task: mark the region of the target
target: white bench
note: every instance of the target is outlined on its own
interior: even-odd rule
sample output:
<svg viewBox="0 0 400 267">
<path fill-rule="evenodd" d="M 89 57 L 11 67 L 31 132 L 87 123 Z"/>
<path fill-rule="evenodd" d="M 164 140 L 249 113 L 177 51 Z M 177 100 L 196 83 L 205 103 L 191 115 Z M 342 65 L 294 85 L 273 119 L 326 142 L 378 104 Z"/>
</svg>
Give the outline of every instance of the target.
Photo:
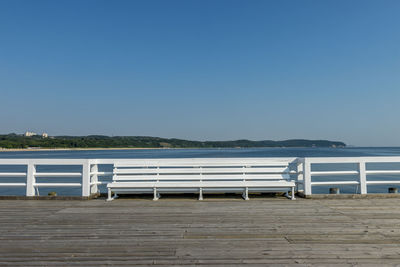
<svg viewBox="0 0 400 267">
<path fill-rule="evenodd" d="M 295 176 L 296 172 L 290 170 L 290 164 L 296 160 L 294 159 L 281 158 L 283 159 L 253 158 L 198 158 L 194 159 L 155 159 L 121 160 L 114 163 L 113 174 L 113 181 L 107 184 L 108 192 L 108 200 L 110 201 L 117 197 L 117 194 L 146 193 L 153 193 L 155 201 L 159 198 L 161 193 L 199 193 L 199 200 L 203 200 L 203 192 L 217 192 L 221 193 L 234 192 L 238 192 L 243 193 L 243 198 L 247 201 L 249 192 L 286 192 L 291 191 L 291 199 L 295 199 L 294 194 L 296 182 L 291 179 L 291 174 Z"/>
</svg>

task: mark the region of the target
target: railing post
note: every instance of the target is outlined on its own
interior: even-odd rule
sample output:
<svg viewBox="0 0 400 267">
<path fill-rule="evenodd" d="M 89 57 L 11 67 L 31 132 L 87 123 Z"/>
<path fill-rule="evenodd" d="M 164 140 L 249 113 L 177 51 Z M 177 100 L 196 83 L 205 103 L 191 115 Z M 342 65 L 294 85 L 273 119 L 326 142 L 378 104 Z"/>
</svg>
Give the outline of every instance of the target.
<svg viewBox="0 0 400 267">
<path fill-rule="evenodd" d="M 366 175 L 366 162 L 363 160 L 362 159 L 359 163 L 359 175 L 360 189 L 360 193 L 363 194 L 367 194 L 367 190 Z"/>
<path fill-rule="evenodd" d="M 90 164 L 89 159 L 82 164 L 82 196 L 84 197 L 88 197 L 90 194 Z"/>
<path fill-rule="evenodd" d="M 312 194 L 311 174 L 311 164 L 307 158 L 304 158 L 303 170 L 304 180 L 304 192 L 306 196 Z"/>
<path fill-rule="evenodd" d="M 27 172 L 26 189 L 26 196 L 35 196 L 35 179 L 36 167 L 34 163 L 30 162 L 29 161 L 27 168 Z"/>
<path fill-rule="evenodd" d="M 304 192 L 304 158 L 298 158 L 296 164 L 297 182 L 297 191 L 300 192 Z"/>
<path fill-rule="evenodd" d="M 98 193 L 98 183 L 97 185 L 98 180 L 98 176 L 97 171 L 98 173 L 98 167 L 97 163 L 93 164 L 90 164 L 90 182 L 91 184 L 90 189 L 90 193 L 93 194 Z"/>
</svg>

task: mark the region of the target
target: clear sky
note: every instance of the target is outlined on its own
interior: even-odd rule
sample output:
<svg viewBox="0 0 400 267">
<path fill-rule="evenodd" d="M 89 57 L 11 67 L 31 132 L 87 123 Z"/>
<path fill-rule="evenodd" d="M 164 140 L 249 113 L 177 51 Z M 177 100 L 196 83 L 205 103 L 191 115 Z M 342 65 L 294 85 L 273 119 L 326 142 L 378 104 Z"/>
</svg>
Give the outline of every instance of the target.
<svg viewBox="0 0 400 267">
<path fill-rule="evenodd" d="M 109 135 L 142 135 L 183 138 L 197 140 L 265 139 L 280 140 L 295 138 L 340 140 L 352 145 L 369 146 L 400 146 L 400 1 L 334 0 L 329 1 L 287 0 L 266 1 L 247 0 L 117 1 L 86 0 L 44 1 L 0 0 L 0 133 L 32 131 L 72 135 L 102 134 Z"/>
</svg>

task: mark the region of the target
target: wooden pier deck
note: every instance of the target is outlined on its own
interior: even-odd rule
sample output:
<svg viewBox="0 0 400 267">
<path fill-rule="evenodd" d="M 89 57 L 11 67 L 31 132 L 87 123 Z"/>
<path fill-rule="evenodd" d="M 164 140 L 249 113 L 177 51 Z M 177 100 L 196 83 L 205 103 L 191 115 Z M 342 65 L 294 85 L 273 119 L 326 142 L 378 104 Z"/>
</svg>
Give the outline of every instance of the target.
<svg viewBox="0 0 400 267">
<path fill-rule="evenodd" d="M 249 202 L 233 198 L 208 198 L 202 202 L 188 198 L 178 198 L 168 197 L 155 202 L 145 199 L 119 199 L 112 202 L 106 202 L 102 199 L 85 201 L 49 200 L 0 200 L 0 265 L 41 266 L 73 265 L 90 266 L 115 265 L 124 266 L 227 266 L 314 265 L 338 265 L 351 266 L 357 264 L 373 266 L 396 265 L 400 264 L 400 199 L 300 199 L 293 201 L 282 198 L 253 198 Z"/>
</svg>

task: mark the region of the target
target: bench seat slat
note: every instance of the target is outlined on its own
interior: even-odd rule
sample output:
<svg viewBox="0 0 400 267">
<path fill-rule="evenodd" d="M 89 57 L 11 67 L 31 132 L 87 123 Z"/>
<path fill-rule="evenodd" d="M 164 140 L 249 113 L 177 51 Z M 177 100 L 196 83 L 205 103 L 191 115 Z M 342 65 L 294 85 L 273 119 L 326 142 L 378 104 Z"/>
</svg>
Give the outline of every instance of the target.
<svg viewBox="0 0 400 267">
<path fill-rule="evenodd" d="M 268 162 L 255 162 L 251 161 L 245 162 L 247 161 L 233 162 L 220 162 L 216 161 L 204 162 L 199 162 L 173 162 L 169 163 L 159 162 L 138 162 L 125 164 L 123 163 L 115 163 L 113 167 L 120 168 L 128 168 L 151 167 L 208 167 L 241 167 L 245 166 L 252 167 L 286 167 L 289 163 L 284 161 Z"/>
<path fill-rule="evenodd" d="M 194 173 L 200 173 L 204 174 L 209 173 L 265 173 L 289 173 L 289 167 L 283 167 L 277 168 L 279 167 L 263 168 L 242 168 L 238 167 L 232 168 L 199 168 L 161 168 L 160 169 L 154 168 L 119 168 L 115 169 L 114 173 L 117 174 L 158 174 L 156 173 L 163 174 L 168 174 L 172 173 L 175 174 L 181 173 L 185 174 Z"/>
<path fill-rule="evenodd" d="M 106 186 L 112 188 L 174 188 L 215 188 L 238 187 L 288 187 L 295 186 L 295 181 L 270 181 L 266 182 L 250 181 L 237 181 L 223 182 L 225 183 L 206 181 L 208 182 L 201 182 L 195 181 L 193 182 L 137 182 L 115 183 L 111 183 Z"/>
<path fill-rule="evenodd" d="M 282 179 L 286 180 L 290 179 L 290 174 L 266 174 L 262 175 L 258 174 L 247 175 L 235 174 L 229 175 L 182 175 L 131 175 L 118 175 L 112 180 L 117 181 L 142 180 L 231 180 L 235 180 L 244 179 L 251 180 L 255 179 L 260 180 L 269 180 L 267 179 L 275 180 Z"/>
</svg>

